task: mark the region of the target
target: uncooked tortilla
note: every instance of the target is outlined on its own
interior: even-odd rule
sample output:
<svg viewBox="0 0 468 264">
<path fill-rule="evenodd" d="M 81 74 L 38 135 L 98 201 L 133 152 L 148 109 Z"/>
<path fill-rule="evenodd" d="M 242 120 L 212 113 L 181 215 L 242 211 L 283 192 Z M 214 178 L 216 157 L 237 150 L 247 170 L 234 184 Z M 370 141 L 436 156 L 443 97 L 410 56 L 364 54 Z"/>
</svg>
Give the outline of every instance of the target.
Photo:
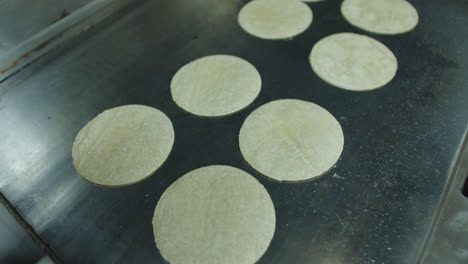
<svg viewBox="0 0 468 264">
<path fill-rule="evenodd" d="M 294 37 L 307 29 L 312 22 L 313 15 L 311 10 L 307 5 L 300 1 L 296 0 L 257 0 L 247 3 L 240 11 L 238 17 L 238 23 L 245 31 L 254 36 L 264 39 L 282 39 Z"/>
<path fill-rule="evenodd" d="M 242 126 L 239 135 L 239 143 L 241 152 L 245 159 L 252 167 L 266 176 L 279 181 L 301 181 L 311 179 L 327 172 L 338 160 L 343 149 L 344 137 L 340 124 L 327 110 L 313 103 L 300 100 L 284 99 L 270 102 L 258 108 L 249 115 Z"/>
<path fill-rule="evenodd" d="M 271 198 L 263 186 L 254 177 L 239 169 L 228 166 L 215 165 L 197 169 L 186 174 L 171 185 L 162 195 L 156 207 L 153 218 L 153 228 L 156 245 L 164 259 L 173 264 L 184 263 L 222 264 L 254 263 L 262 256 L 268 247 L 273 237 L 275 229 L 275 211 Z"/>
<path fill-rule="evenodd" d="M 191 62 L 184 66 L 176 73 L 171 82 L 171 90 L 172 96 L 177 105 L 187 111 L 196 115 L 211 117 L 227 115 L 238 111 L 248 106 L 258 95 L 261 89 L 261 79 L 260 75 L 254 66 L 248 62 L 240 58 L 228 55 L 214 55 L 201 58 Z"/>
<path fill-rule="evenodd" d="M 169 155 L 174 142 L 174 130 L 171 122 L 165 114 L 154 108 L 141 105 L 126 105 L 107 110 L 100 114 L 83 127 L 76 136 L 72 151 L 73 163 L 79 174 L 89 181 L 98 185 L 115 187 L 127 185 L 141 181 L 148 177 L 160 167 Z"/>
<path fill-rule="evenodd" d="M 395 75 L 397 70 L 397 60 L 391 50 L 381 43 L 369 37 L 353 33 L 337 33 L 324 38 L 315 44 L 312 50 L 309 58 L 311 66 L 317 75 L 328 83 L 341 88 L 356 91 L 362 91 L 375 89 L 381 87 L 391 81 Z"/>
<path fill-rule="evenodd" d="M 346 0 L 342 3 L 341 10 L 342 14 L 349 23 L 357 27 L 370 32 L 382 34 L 398 34 L 405 33 L 415 28 L 419 20 L 417 11 L 410 3 L 404 0 Z"/>
</svg>

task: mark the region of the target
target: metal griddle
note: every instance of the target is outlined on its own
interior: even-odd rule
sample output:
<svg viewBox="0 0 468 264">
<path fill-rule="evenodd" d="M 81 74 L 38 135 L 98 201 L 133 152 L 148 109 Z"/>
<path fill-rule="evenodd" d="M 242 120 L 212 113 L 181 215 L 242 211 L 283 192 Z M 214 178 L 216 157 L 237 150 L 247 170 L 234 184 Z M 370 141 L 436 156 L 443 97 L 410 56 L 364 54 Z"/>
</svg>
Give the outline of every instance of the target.
<svg viewBox="0 0 468 264">
<path fill-rule="evenodd" d="M 277 224 L 273 241 L 259 263 L 413 263 L 423 260 L 434 264 L 424 251 L 448 192 L 453 188 L 457 193 L 462 187 L 452 186 L 455 166 L 468 123 L 468 80 L 467 75 L 468 1 L 410 0 L 419 12 L 420 22 L 416 29 L 404 35 L 384 36 L 366 33 L 348 24 L 340 14 L 340 1 L 331 0 L 309 4 L 314 13 L 314 22 L 307 31 L 291 40 L 270 41 L 253 38 L 237 25 L 237 13 L 247 1 L 191 0 L 155 1 L 134 1 L 95 24 L 74 31 L 79 32 L 0 83 L 0 190 L 11 205 L 57 258 L 67 263 L 165 263 L 154 244 L 151 220 L 158 199 L 169 185 L 189 171 L 206 165 L 227 164 L 244 170 L 259 180 L 269 192 L 276 208 Z M 336 166 L 322 177 L 303 183 L 276 183 L 259 174 L 243 160 L 238 145 L 238 132 L 246 116 L 264 103 L 283 98 L 296 98 L 317 103 L 333 114 L 341 124 L 345 137 L 344 151 Z M 78 175 L 72 164 L 71 149 L 75 135 L 88 121 L 106 109 L 125 104 L 143 104 L 158 108 L 169 116 L 173 123 L 176 136 L 174 148 L 166 163 L 149 179 L 128 187 L 109 189 L 90 184 Z M 260 95 L 249 107 L 228 117 L 208 119 L 191 115 L 175 105 L 170 96 L 169 84 L 172 76 L 181 66 L 197 58 L 214 54 L 230 54 L 244 58 L 256 66 L 262 77 L 263 83 Z M 392 50 L 398 59 L 399 67 L 396 77 L 384 87 L 370 92 L 352 92 L 333 87 L 322 81 L 310 68 L 308 57 L 313 44 L 324 37 L 336 32 L 354 32 L 368 35 L 380 41 Z M 450 234 L 462 251 L 468 247 L 462 240 L 468 230 Z M 447 248 L 453 255 L 452 264 L 465 259 L 458 249 Z M 464 199 L 460 206 L 468 206 Z"/>
</svg>

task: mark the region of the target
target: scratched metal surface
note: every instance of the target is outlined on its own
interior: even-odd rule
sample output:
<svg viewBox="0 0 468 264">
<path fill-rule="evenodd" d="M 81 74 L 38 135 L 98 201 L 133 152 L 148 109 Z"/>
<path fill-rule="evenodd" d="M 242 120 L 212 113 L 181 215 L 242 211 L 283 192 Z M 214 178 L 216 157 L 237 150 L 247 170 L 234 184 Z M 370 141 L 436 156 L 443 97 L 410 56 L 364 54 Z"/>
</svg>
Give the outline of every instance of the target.
<svg viewBox="0 0 468 264">
<path fill-rule="evenodd" d="M 147 1 L 119 16 L 111 23 L 105 23 L 48 55 L 0 84 L 0 189 L 57 255 L 67 263 L 164 263 L 153 241 L 151 218 L 158 199 L 170 184 L 187 172 L 205 165 L 228 164 L 249 172 L 266 187 L 275 205 L 277 217 L 276 233 L 270 247 L 259 263 L 416 263 L 441 196 L 449 180 L 450 165 L 455 159 L 468 122 L 467 54 L 463 47 L 468 46 L 468 3 L 461 1 L 416 0 L 412 2 L 420 13 L 420 24 L 413 32 L 397 36 L 370 35 L 387 45 L 398 57 L 399 67 L 396 78 L 384 87 L 370 92 L 356 93 L 335 88 L 322 81 L 310 69 L 308 58 L 312 45 L 329 34 L 346 31 L 364 33 L 347 24 L 338 11 L 340 2 L 332 0 L 310 4 L 314 12 L 314 22 L 306 32 L 291 40 L 271 41 L 256 39 L 242 31 L 236 21 L 237 12 L 246 1 L 184 0 L 164 1 Z M 326 108 L 339 120 L 345 135 L 344 151 L 336 167 L 320 178 L 304 183 L 286 184 L 270 181 L 248 166 L 240 154 L 237 137 L 242 122 L 255 108 L 269 101 L 282 98 L 297 98 L 314 102 Z M 73 168 L 71 157 L 72 142 L 78 130 L 102 110 L 125 104 L 143 104 L 155 107 L 166 113 L 173 122 L 176 136 L 174 148 L 166 163 L 149 179 L 129 187 L 110 189 L 95 186 L 82 179 Z M 242 111 L 224 118 L 206 119 L 188 114 L 174 104 L 170 97 L 169 84 L 172 76 L 184 63 L 209 54 L 233 54 L 248 60 L 258 68 L 263 80 L 262 92 L 252 105 Z"/>
</svg>

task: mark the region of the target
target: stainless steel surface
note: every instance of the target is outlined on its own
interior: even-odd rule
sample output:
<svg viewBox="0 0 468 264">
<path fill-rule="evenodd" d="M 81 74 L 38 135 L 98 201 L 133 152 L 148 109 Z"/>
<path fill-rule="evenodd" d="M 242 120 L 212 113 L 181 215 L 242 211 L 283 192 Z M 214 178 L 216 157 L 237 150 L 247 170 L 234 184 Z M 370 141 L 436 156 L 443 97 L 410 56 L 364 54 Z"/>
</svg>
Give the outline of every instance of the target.
<svg viewBox="0 0 468 264">
<path fill-rule="evenodd" d="M 31 1 L 16 0 L 12 1 L 0 0 L 0 23 L 0 43 L 0 82 L 56 47 L 61 43 L 79 34 L 108 17 L 110 15 L 128 6 L 134 2 L 138 2 L 141 0 L 89 0 L 85 1 L 81 0 L 73 1 Z"/>
<path fill-rule="evenodd" d="M 38 1 L 22 0 L 0 0 L 0 58 L 12 49 L 35 34 L 60 20 L 92 0 L 42 0 Z"/>
<path fill-rule="evenodd" d="M 467 54 L 463 49 L 468 45 L 468 3 L 461 1 L 416 0 L 412 2 L 420 14 L 420 25 L 411 33 L 395 36 L 370 35 L 387 45 L 399 60 L 399 70 L 394 80 L 384 87 L 370 92 L 357 93 L 332 87 L 319 79 L 310 69 L 308 55 L 314 43 L 331 33 L 347 31 L 364 33 L 346 23 L 339 11 L 340 1 L 332 0 L 310 4 L 314 12 L 314 23 L 304 34 L 288 41 L 267 41 L 254 38 L 243 32 L 237 24 L 237 13 L 246 1 L 184 0 L 149 1 L 106 22 L 42 58 L 0 84 L 0 189 L 57 255 L 67 263 L 164 263 L 154 244 L 151 221 L 154 208 L 163 191 L 186 172 L 205 165 L 226 164 L 241 168 L 256 177 L 268 190 L 276 207 L 277 227 L 273 241 L 260 263 L 417 263 L 443 193 L 450 182 L 450 169 L 468 124 Z M 305 183 L 285 184 L 270 181 L 248 166 L 240 154 L 237 137 L 242 122 L 253 109 L 267 102 L 281 98 L 297 98 L 314 102 L 328 109 L 341 123 L 345 137 L 344 151 L 336 167 L 320 178 Z M 78 175 L 72 166 L 71 149 L 74 138 L 79 129 L 100 112 L 111 107 L 130 103 L 154 106 L 166 113 L 173 122 L 176 136 L 174 148 L 166 163 L 149 179 L 126 188 L 106 189 L 92 185 Z M 176 106 L 171 99 L 169 85 L 172 75 L 184 64 L 202 56 L 221 53 L 240 56 L 256 66 L 263 79 L 262 91 L 252 105 L 240 112 L 224 118 L 206 119 L 191 115 Z"/>
<path fill-rule="evenodd" d="M 0 201 L 6 210 L 9 215 L 23 231 L 23 236 L 26 235 L 29 239 L 24 242 L 34 243 L 38 246 L 38 250 L 48 259 L 57 263 L 61 262 L 59 258 L 55 254 L 48 246 L 38 235 L 31 226 L 25 221 L 21 215 L 16 209 L 6 198 L 1 192 L 0 195 Z M 28 248 L 24 246 L 26 243 L 21 242 L 21 244 L 13 245 L 12 249 L 7 251 L 18 251 L 23 253 L 20 259 L 27 260 L 27 259 L 31 260 L 35 253 L 33 251 L 29 252 L 24 252 L 24 250 Z M 14 261 L 14 258 L 6 262 L 18 263 L 22 263 L 27 261 Z M 9 240 L 2 235 L 2 240 L 6 239 L 7 243 L 15 241 L 7 241 Z M 7 252 L 7 258 L 11 253 Z M 16 232 L 18 235 L 20 233 Z"/>
<path fill-rule="evenodd" d="M 434 222 L 434 229 L 430 234 L 427 245 L 424 249 L 422 259 L 422 263 L 428 264 L 451 263 L 468 263 L 468 196 L 463 195 L 462 190 L 465 181 L 468 181 L 468 136 L 461 151 L 459 159 L 455 165 L 453 172 L 453 182 L 448 190 L 447 194 L 442 201 L 439 213 Z"/>
<path fill-rule="evenodd" d="M 0 205 L 0 263 L 34 263 L 40 259 L 44 254 L 40 248 L 32 239 L 9 212 L 1 202 Z"/>
</svg>

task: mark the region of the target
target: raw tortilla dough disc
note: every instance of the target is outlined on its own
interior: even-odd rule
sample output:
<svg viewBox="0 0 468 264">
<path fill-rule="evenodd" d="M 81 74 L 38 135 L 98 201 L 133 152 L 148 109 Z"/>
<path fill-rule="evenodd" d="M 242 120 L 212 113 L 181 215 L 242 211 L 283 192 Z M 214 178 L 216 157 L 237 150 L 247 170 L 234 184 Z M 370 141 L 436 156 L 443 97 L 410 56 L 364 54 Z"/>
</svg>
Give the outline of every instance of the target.
<svg viewBox="0 0 468 264">
<path fill-rule="evenodd" d="M 266 176 L 279 181 L 302 181 L 322 175 L 336 163 L 342 152 L 344 141 L 343 133 L 340 124 L 330 113 L 323 108 L 313 103 L 300 100 L 286 99 L 270 102 L 258 108 L 249 115 L 242 126 L 239 135 L 239 143 L 242 154 L 247 162 L 254 168 Z"/>
<path fill-rule="evenodd" d="M 275 229 L 275 211 L 271 198 L 263 186 L 254 177 L 239 169 L 228 166 L 215 165 L 197 169 L 186 174 L 171 185 L 162 195 L 156 207 L 153 218 L 153 228 L 156 244 L 161 254 L 171 264 L 185 263 L 223 264 L 254 263 L 264 254 L 272 239 Z"/>
<path fill-rule="evenodd" d="M 98 185 L 115 187 L 127 185 L 141 181 L 148 177 L 161 166 L 168 156 L 174 143 L 174 130 L 171 122 L 165 114 L 154 108 L 141 105 L 126 105 L 107 110 L 100 114 L 83 127 L 76 136 L 72 151 L 73 163 L 79 174 L 89 181 Z"/>
<path fill-rule="evenodd" d="M 265 39 L 283 39 L 293 37 L 301 33 L 307 29 L 312 22 L 313 15 L 311 9 L 305 4 L 297 0 L 257 0 L 247 3 L 240 11 L 238 17 L 238 23 L 245 31 L 254 36 Z"/>
<path fill-rule="evenodd" d="M 261 87 L 261 79 L 260 75 L 254 66 L 248 62 L 240 58 L 228 55 L 213 55 L 198 59 L 187 64 L 180 69 L 174 76 L 171 82 L 171 90 L 172 96 L 177 105 L 187 111 L 196 115 L 213 117 L 218 116 L 222 116 L 236 112 L 248 106 L 259 94 Z"/>
<path fill-rule="evenodd" d="M 349 23 L 357 27 L 370 32 L 382 34 L 396 34 L 405 33 L 415 28 L 419 20 L 417 11 L 410 3 L 404 0 L 346 0 L 342 3 L 341 10 L 342 14 Z"/>
<path fill-rule="evenodd" d="M 370 90 L 378 88 L 388 83 L 395 76 L 397 69 L 397 60 L 393 53 L 383 44 L 367 36 L 351 33 L 337 33 L 324 38 L 315 44 L 312 50 L 309 58 L 311 66 L 318 76 L 327 82 L 335 86 L 346 89 L 356 91 Z"/>
</svg>

